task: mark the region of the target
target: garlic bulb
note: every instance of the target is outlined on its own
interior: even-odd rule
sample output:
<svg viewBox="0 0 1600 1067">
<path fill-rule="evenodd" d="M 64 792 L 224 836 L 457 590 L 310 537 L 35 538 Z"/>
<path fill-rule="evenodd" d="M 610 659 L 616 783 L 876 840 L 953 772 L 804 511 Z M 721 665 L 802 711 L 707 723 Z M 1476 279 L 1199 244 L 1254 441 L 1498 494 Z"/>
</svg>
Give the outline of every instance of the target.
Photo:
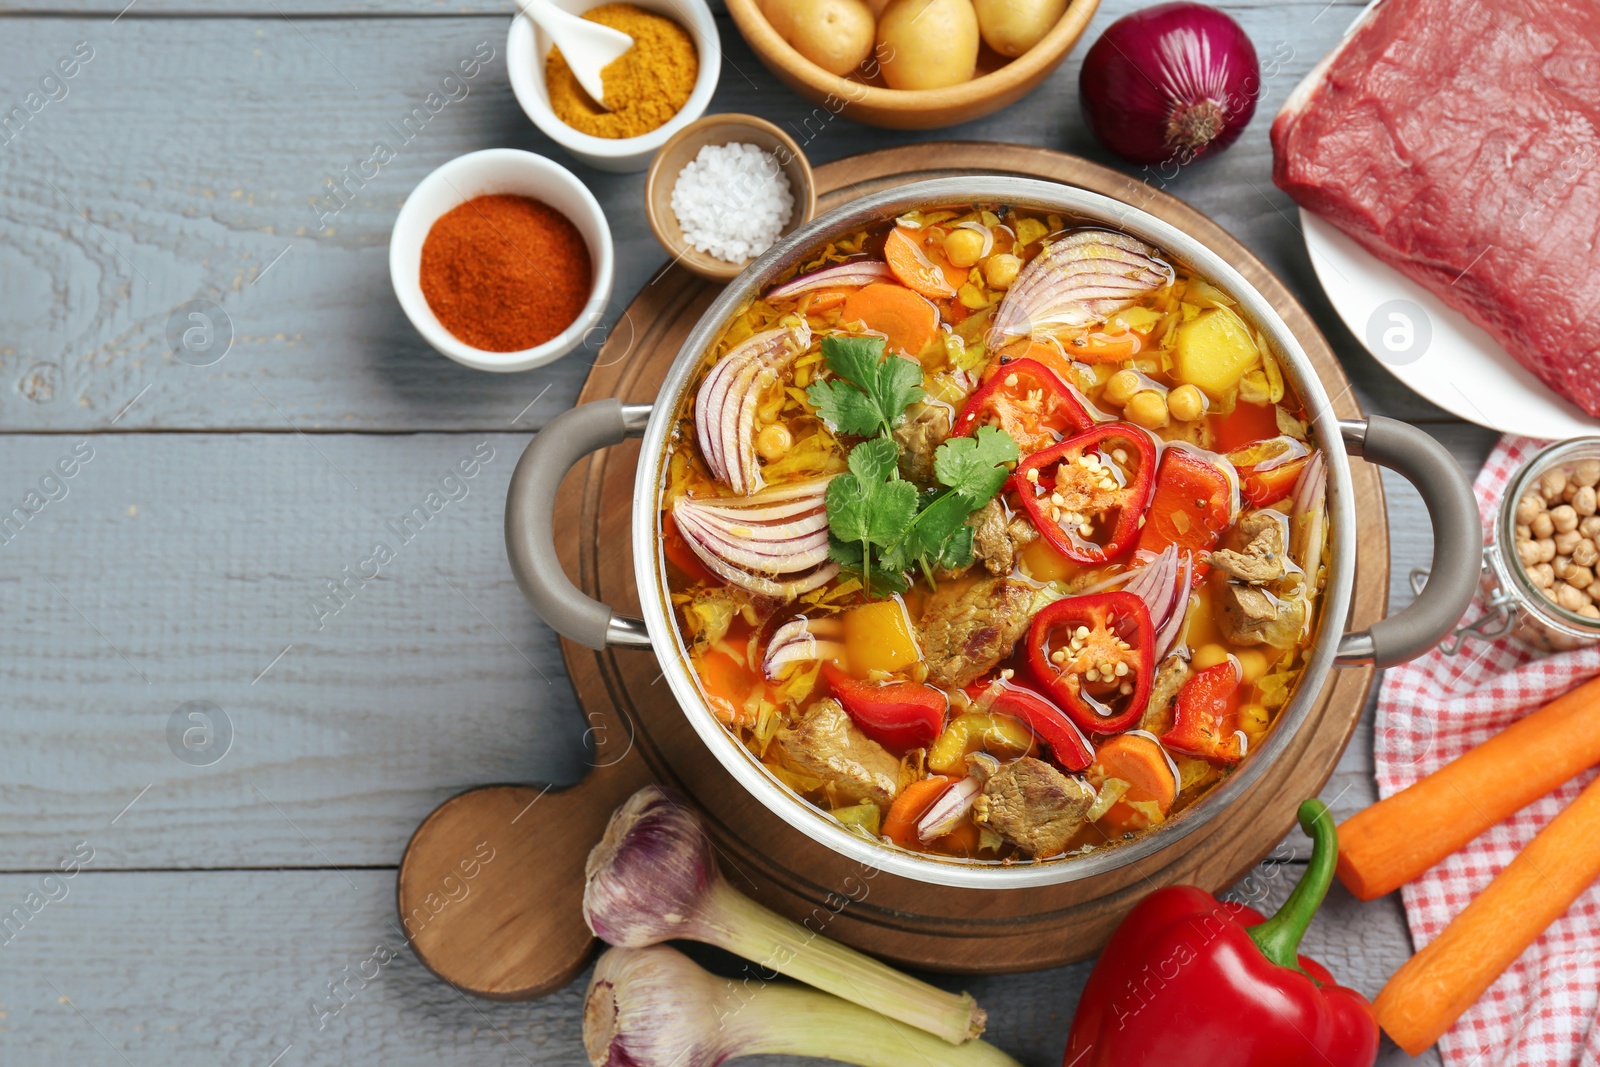
<svg viewBox="0 0 1600 1067">
<path fill-rule="evenodd" d="M 640 790 L 617 810 L 587 861 L 584 913 L 592 932 L 609 944 L 638 949 L 672 939 L 697 940 L 724 948 L 767 969 L 783 973 L 958 1045 L 982 1033 L 987 1015 L 969 995 L 945 992 L 783 918 L 728 886 L 717 869 L 711 843 L 700 823 L 677 795 L 653 785 Z"/>
<path fill-rule="evenodd" d="M 786 983 L 723 980 L 708 973 L 671 947 L 659 946 L 640 949 L 611 948 L 598 960 L 585 998 L 583 1028 L 584 1045 L 592 1067 L 714 1067 L 738 1055 L 779 1054 L 820 1057 L 871 1067 L 1020 1067 L 1016 1061 L 981 1040 L 953 1046 L 878 1013 L 821 992 Z"/>
</svg>

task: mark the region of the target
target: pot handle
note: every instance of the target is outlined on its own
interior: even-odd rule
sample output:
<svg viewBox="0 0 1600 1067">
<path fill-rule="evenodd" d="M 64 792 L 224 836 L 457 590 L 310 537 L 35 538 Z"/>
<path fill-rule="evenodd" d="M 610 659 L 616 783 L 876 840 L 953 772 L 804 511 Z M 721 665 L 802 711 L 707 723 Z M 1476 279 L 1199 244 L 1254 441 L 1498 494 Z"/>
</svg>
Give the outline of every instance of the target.
<svg viewBox="0 0 1600 1067">
<path fill-rule="evenodd" d="M 1369 630 L 1343 634 L 1334 665 L 1390 667 L 1411 659 L 1433 648 L 1455 628 L 1479 587 L 1483 537 L 1477 502 L 1471 484 L 1457 462 L 1440 443 L 1424 431 L 1401 421 L 1374 415 L 1366 420 L 1340 420 L 1339 427 L 1347 453 L 1391 469 L 1405 478 L 1420 492 L 1430 517 L 1434 542 L 1429 582 L 1412 603 L 1397 614 L 1374 623 Z"/>
<path fill-rule="evenodd" d="M 506 497 L 505 534 L 509 564 L 520 588 L 541 618 L 561 635 L 597 651 L 608 646 L 647 649 L 651 642 L 643 619 L 617 615 L 612 608 L 584 594 L 566 575 L 557 556 L 553 536 L 555 498 L 567 471 L 587 454 L 643 434 L 652 410 L 651 405 L 625 405 L 615 398 L 579 405 L 555 418 L 530 441 L 515 468 Z"/>
</svg>

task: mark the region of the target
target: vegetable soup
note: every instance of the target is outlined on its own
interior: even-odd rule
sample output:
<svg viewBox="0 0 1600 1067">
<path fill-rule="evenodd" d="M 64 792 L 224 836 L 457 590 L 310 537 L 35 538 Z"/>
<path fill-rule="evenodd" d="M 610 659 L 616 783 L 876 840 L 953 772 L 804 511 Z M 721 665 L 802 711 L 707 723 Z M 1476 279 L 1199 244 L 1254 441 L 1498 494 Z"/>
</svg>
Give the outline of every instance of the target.
<svg viewBox="0 0 1600 1067">
<path fill-rule="evenodd" d="M 1309 435 L 1306 414 L 1265 338 L 1221 290 L 1136 238 L 1071 219 L 993 204 L 927 209 L 832 241 L 735 315 L 706 357 L 670 436 L 659 520 L 674 614 L 707 704 L 753 756 L 798 793 L 856 833 L 911 849 L 984 862 L 1015 862 L 1099 849 L 1166 821 L 1232 773 L 1265 736 L 1291 696 L 1315 630 L 1327 530 L 1324 463 Z"/>
</svg>

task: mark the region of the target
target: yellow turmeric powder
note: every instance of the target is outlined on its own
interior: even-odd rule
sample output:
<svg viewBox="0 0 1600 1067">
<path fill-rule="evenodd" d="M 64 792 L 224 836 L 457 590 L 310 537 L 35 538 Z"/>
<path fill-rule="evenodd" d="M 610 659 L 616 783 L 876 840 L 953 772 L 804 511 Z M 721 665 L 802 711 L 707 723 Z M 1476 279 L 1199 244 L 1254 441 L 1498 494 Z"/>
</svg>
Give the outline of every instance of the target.
<svg viewBox="0 0 1600 1067">
<path fill-rule="evenodd" d="M 596 137 L 621 138 L 640 136 L 665 124 L 686 105 L 698 75 L 698 57 L 694 40 L 686 30 L 671 20 L 628 3 L 606 3 L 583 14 L 585 19 L 620 30 L 635 39 L 633 47 L 602 70 L 601 78 L 608 111 L 599 107 L 583 90 L 558 48 L 549 51 L 545 73 L 552 109 L 560 120 L 579 131 Z"/>
</svg>

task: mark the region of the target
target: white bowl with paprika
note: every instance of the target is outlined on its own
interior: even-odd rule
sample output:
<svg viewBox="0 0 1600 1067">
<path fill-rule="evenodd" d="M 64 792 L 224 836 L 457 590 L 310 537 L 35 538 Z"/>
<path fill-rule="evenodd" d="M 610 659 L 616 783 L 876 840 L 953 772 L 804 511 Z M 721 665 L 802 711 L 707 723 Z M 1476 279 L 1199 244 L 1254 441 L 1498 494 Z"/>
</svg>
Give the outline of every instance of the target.
<svg viewBox="0 0 1600 1067">
<path fill-rule="evenodd" d="M 396 218 L 390 242 L 390 276 L 401 307 L 422 336 L 443 355 L 475 369 L 499 372 L 523 371 L 549 363 L 577 348 L 602 317 L 613 289 L 614 255 L 610 229 L 602 209 L 588 188 L 565 167 L 531 152 L 500 148 L 475 152 L 455 158 L 429 174 L 409 195 Z"/>
</svg>

